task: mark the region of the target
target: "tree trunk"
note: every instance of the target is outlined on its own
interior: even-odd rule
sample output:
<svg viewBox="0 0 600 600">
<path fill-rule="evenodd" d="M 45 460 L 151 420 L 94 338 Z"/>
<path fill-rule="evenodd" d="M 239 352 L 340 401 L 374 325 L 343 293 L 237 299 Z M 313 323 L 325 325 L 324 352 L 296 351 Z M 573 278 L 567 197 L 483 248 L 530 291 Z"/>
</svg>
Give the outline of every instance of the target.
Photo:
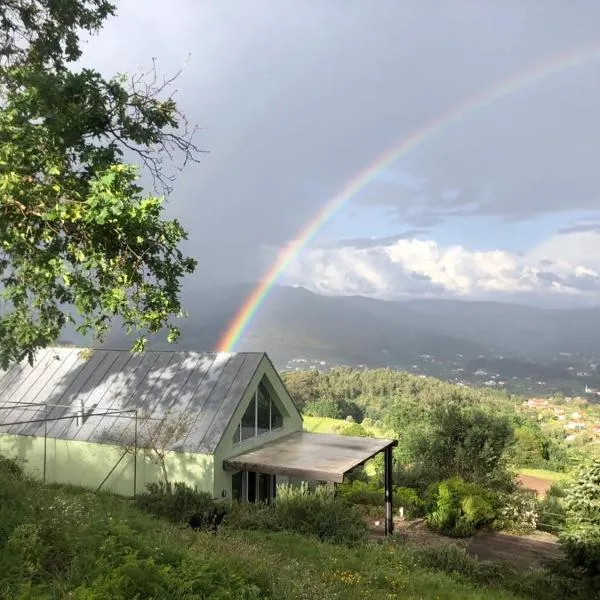
<svg viewBox="0 0 600 600">
<path fill-rule="evenodd" d="M 166 491 L 171 494 L 171 485 L 169 481 L 168 474 L 166 466 L 164 457 L 159 457 L 159 460 L 161 468 Z"/>
</svg>

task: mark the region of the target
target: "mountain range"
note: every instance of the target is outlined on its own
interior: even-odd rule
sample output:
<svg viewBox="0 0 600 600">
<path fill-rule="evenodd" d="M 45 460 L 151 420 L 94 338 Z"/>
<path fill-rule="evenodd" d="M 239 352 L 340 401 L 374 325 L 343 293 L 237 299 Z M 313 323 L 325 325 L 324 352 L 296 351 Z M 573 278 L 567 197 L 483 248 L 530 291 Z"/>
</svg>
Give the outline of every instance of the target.
<svg viewBox="0 0 600 600">
<path fill-rule="evenodd" d="M 600 356 L 600 308 L 546 309 L 507 303 L 442 299 L 426 299 L 402 301 L 387 301 L 355 296 L 326 296 L 313 293 L 303 288 L 279 286 L 273 289 L 238 345 L 238 350 L 267 351 L 278 365 L 285 365 L 292 359 L 303 358 L 341 364 L 376 366 L 410 366 L 418 356 L 432 355 L 441 360 L 449 360 L 458 356 L 466 362 L 492 356 L 530 362 L 546 362 L 570 355 L 593 359 Z M 189 292 L 182 298 L 190 317 L 181 323 L 182 337 L 178 345 L 181 349 L 212 350 L 254 286 L 250 284 Z M 106 340 L 105 346 L 122 347 L 129 343 L 118 330 Z M 153 347 L 163 346 L 161 338 L 152 342 Z"/>
</svg>

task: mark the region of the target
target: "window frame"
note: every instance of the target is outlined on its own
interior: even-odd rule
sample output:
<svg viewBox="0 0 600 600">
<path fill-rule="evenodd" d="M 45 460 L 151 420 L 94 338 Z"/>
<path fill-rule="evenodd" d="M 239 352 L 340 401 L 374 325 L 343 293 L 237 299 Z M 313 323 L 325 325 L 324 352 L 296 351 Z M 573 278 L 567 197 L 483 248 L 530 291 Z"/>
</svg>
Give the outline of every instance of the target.
<svg viewBox="0 0 600 600">
<path fill-rule="evenodd" d="M 249 440 L 265 435 L 283 427 L 284 425 L 284 415 L 275 402 L 272 394 L 262 380 L 261 380 L 257 386 L 246 409 L 243 414 L 234 432 L 233 443 L 235 445 L 241 444 Z M 269 398 L 269 414 L 268 416 L 269 426 L 268 430 L 262 430 L 259 434 L 258 421 L 258 399 L 259 389 L 262 384 L 263 392 Z M 254 435 L 242 439 L 242 421 L 252 403 L 254 403 Z M 280 424 L 273 428 L 273 404 L 280 416 Z"/>
</svg>

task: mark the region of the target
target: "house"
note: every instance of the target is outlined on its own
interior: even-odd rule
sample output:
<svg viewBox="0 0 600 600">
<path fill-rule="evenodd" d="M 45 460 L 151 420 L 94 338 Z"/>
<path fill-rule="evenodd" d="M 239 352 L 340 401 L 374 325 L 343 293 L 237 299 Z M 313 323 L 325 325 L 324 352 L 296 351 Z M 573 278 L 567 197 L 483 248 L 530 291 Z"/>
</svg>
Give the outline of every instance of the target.
<svg viewBox="0 0 600 600">
<path fill-rule="evenodd" d="M 287 479 L 332 482 L 342 482 L 344 474 L 382 451 L 385 457 L 389 504 L 388 531 L 391 531 L 391 484 L 392 440 L 304 433 L 303 421 L 273 364 L 265 353 L 200 353 L 185 351 L 152 351 L 134 355 L 127 350 L 113 350 L 58 347 L 41 350 L 33 365 L 18 363 L 0 374 L 0 454 L 24 459 L 26 471 L 46 481 L 72 484 L 131 496 L 145 489 L 146 484 L 162 479 L 162 466 L 149 449 L 153 431 L 159 436 L 176 429 L 178 438 L 167 439 L 170 452 L 165 455 L 164 466 L 170 482 L 181 481 L 220 498 L 247 501 L 268 501 L 274 497 L 276 482 Z"/>
</svg>

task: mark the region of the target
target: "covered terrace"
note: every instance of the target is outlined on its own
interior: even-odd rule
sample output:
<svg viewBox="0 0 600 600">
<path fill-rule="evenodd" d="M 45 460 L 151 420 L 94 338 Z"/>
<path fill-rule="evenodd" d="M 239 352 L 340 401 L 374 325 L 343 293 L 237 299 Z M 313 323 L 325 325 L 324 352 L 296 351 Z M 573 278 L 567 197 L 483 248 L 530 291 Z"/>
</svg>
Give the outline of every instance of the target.
<svg viewBox="0 0 600 600">
<path fill-rule="evenodd" d="M 397 440 L 325 434 L 317 434 L 300 431 L 291 434 L 258 448 L 225 460 L 223 464 L 225 469 L 232 471 L 258 472 L 278 476 L 286 476 L 308 481 L 319 481 L 335 483 L 343 483 L 344 475 L 380 453 L 384 452 L 385 512 L 385 531 L 387 536 L 393 532 L 392 505 L 392 448 L 397 445 Z"/>
</svg>

